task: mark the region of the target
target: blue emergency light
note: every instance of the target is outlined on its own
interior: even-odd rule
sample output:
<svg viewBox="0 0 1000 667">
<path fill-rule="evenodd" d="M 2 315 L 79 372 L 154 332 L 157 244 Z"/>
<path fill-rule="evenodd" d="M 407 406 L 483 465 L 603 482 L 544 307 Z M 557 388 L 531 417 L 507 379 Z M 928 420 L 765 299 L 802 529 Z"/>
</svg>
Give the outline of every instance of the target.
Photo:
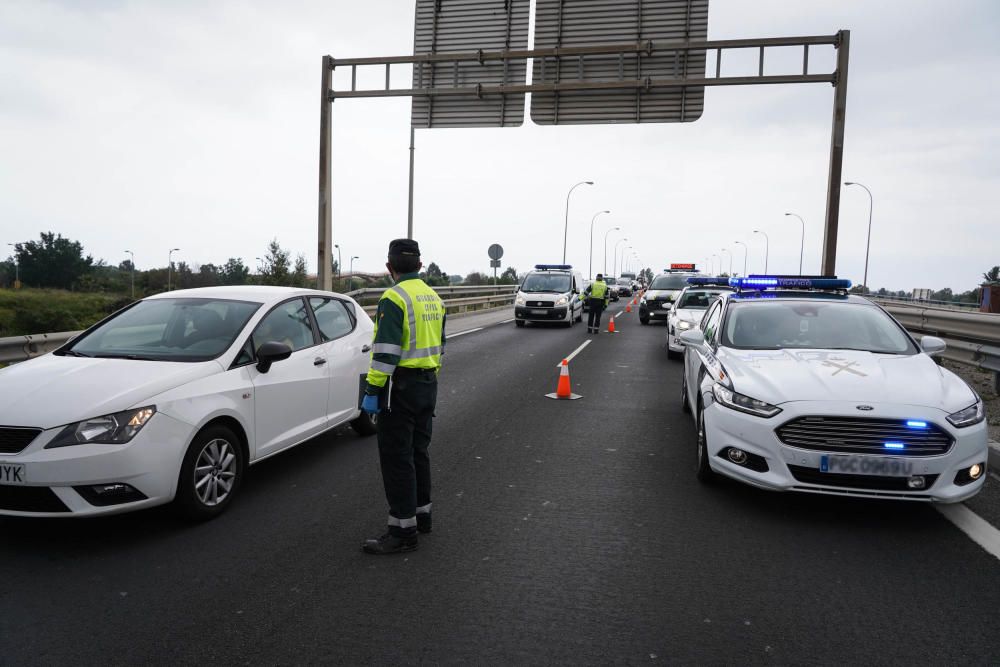
<svg viewBox="0 0 1000 667">
<path fill-rule="evenodd" d="M 558 264 L 539 264 L 535 265 L 535 269 L 540 270 L 569 270 L 573 268 L 572 265 Z"/>
<path fill-rule="evenodd" d="M 905 449 L 905 444 L 901 442 L 885 442 L 884 447 L 888 449 L 900 450 Z"/>
<path fill-rule="evenodd" d="M 906 423 L 907 427 L 915 429 L 926 429 L 928 426 L 927 422 L 923 421 L 915 420 L 908 420 Z"/>
<path fill-rule="evenodd" d="M 772 289 L 801 289 L 824 290 L 849 290 L 853 284 L 850 280 L 833 277 L 805 276 L 770 276 L 752 275 L 747 277 L 729 279 L 728 284 L 737 289 L 751 290 Z"/>
<path fill-rule="evenodd" d="M 690 285 L 703 286 L 729 286 L 729 279 L 718 277 L 690 277 L 686 279 Z"/>
</svg>

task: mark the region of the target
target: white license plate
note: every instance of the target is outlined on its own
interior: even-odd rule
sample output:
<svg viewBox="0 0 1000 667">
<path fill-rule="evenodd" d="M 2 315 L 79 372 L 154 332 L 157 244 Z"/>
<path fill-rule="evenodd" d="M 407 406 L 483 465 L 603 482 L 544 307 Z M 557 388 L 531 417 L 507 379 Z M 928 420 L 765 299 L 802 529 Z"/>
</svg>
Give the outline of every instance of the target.
<svg viewBox="0 0 1000 667">
<path fill-rule="evenodd" d="M 0 463 L 0 485 L 19 485 L 26 483 L 25 468 L 23 464 L 16 464 Z"/>
<path fill-rule="evenodd" d="M 914 475 L 914 461 L 901 458 L 877 457 L 858 455 L 823 455 L 821 458 L 820 471 L 826 473 L 887 476 L 896 477 L 908 477 Z"/>
<path fill-rule="evenodd" d="M 535 310 L 530 310 L 531 314 L 536 315 L 545 315 L 549 311 L 537 309 Z"/>
<path fill-rule="evenodd" d="M 662 308 L 665 309 L 670 309 L 672 305 L 670 302 L 667 302 L 662 304 Z"/>
</svg>

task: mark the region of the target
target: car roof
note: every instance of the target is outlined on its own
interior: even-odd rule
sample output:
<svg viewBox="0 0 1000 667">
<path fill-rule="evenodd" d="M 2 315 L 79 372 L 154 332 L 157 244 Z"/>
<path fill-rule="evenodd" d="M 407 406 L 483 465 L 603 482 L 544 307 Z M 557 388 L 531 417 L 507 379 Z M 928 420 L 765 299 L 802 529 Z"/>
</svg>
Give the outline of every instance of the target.
<svg viewBox="0 0 1000 667">
<path fill-rule="evenodd" d="M 260 303 L 268 303 L 278 301 L 296 296 L 324 296 L 345 297 L 341 294 L 311 289 L 291 287 L 252 285 L 223 286 L 196 288 L 170 291 L 150 296 L 146 300 L 169 298 L 200 298 L 227 299 Z"/>
<path fill-rule="evenodd" d="M 746 290 L 742 291 L 735 291 L 721 294 L 721 298 L 731 301 L 740 303 L 769 302 L 774 300 L 789 301 L 830 301 L 875 306 L 873 302 L 859 295 L 845 294 L 841 292 L 799 290 Z"/>
</svg>

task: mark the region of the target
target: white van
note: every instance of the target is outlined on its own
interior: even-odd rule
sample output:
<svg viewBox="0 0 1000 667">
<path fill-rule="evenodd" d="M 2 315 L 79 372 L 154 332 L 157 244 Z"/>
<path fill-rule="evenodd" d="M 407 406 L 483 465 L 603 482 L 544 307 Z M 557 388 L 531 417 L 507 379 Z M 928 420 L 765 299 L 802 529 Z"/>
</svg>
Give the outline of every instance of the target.
<svg viewBox="0 0 1000 667">
<path fill-rule="evenodd" d="M 519 287 L 515 300 L 515 326 L 522 327 L 528 322 L 560 322 L 570 326 L 583 320 L 583 304 L 579 297 L 583 284 L 582 274 L 568 265 L 539 265 L 526 274 Z"/>
</svg>

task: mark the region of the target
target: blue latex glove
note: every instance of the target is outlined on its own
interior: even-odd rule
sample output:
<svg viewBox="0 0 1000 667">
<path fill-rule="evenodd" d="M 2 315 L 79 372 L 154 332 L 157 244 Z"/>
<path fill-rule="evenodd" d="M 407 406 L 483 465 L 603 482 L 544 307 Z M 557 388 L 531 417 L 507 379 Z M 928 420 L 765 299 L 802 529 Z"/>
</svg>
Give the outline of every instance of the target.
<svg viewBox="0 0 1000 667">
<path fill-rule="evenodd" d="M 378 414 L 380 411 L 378 397 L 377 395 L 365 395 L 361 407 L 362 411 L 371 414 Z"/>
</svg>

